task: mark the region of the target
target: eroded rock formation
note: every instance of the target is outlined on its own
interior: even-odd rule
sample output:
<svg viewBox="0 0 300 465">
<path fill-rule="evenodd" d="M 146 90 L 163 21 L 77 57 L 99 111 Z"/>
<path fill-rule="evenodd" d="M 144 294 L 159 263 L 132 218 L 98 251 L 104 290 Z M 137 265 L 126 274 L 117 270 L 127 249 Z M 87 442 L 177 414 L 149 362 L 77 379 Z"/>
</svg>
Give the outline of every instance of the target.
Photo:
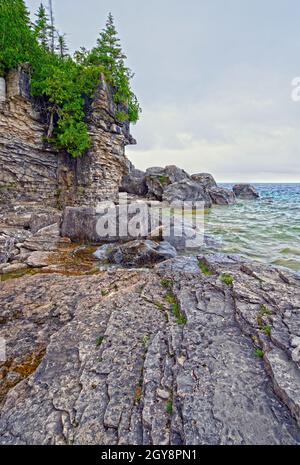
<svg viewBox="0 0 300 465">
<path fill-rule="evenodd" d="M 13 201 L 39 201 L 47 205 L 56 206 L 85 204 L 94 205 L 100 200 L 116 198 L 122 177 L 128 172 L 129 162 L 125 156 L 125 145 L 135 143 L 129 132 L 129 124 L 117 122 L 115 116 L 117 109 L 112 97 L 112 91 L 102 76 L 96 96 L 87 113 L 87 118 L 92 145 L 88 153 L 79 158 L 74 159 L 65 153 L 60 153 L 45 143 L 46 123 L 42 102 L 30 96 L 30 84 L 28 71 L 23 66 L 16 71 L 10 72 L 6 78 L 6 91 L 0 102 L 0 198 L 2 202 Z"/>
</svg>

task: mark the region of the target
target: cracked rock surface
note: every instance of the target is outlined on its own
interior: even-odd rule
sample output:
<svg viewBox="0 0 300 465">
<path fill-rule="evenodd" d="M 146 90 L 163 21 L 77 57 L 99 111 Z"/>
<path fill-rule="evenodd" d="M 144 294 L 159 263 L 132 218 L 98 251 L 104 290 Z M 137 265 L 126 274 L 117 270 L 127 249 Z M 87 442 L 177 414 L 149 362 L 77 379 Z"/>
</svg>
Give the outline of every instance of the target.
<svg viewBox="0 0 300 465">
<path fill-rule="evenodd" d="M 300 438 L 300 281 L 295 274 L 251 262 L 244 262 L 236 258 L 215 255 L 202 257 L 178 257 L 164 262 L 151 269 L 110 269 L 91 276 L 64 276 L 60 274 L 40 274 L 0 283 L 0 335 L 7 340 L 7 362 L 0 364 L 0 444 L 189 444 L 300 444 Z"/>
</svg>

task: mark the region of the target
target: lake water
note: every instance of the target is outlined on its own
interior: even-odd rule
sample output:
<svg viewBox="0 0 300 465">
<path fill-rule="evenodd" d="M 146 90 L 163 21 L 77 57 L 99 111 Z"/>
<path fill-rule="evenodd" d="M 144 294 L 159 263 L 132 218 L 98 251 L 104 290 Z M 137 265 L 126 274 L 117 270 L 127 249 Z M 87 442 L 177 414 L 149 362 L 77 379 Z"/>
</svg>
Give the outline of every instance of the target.
<svg viewBox="0 0 300 465">
<path fill-rule="evenodd" d="M 215 238 L 218 244 L 208 247 L 212 251 L 220 251 L 228 253 L 235 253 L 271 264 L 281 266 L 300 271 L 300 184 L 254 184 L 262 199 L 254 201 L 239 200 L 237 204 L 232 206 L 220 206 L 214 207 L 205 216 L 205 232 Z M 223 187 L 231 188 L 232 184 L 222 184 Z"/>
</svg>

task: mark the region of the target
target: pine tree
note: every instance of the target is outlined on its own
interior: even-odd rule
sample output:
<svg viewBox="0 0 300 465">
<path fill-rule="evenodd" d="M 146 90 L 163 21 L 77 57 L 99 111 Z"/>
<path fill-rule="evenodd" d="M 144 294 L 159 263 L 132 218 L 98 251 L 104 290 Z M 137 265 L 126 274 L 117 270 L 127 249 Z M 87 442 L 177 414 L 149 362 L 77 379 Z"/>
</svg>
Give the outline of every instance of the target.
<svg viewBox="0 0 300 465">
<path fill-rule="evenodd" d="M 37 13 L 35 16 L 37 17 L 37 20 L 34 25 L 34 31 L 36 36 L 39 43 L 45 50 L 49 50 L 50 46 L 50 33 L 51 27 L 49 23 L 49 19 L 45 8 L 43 4 L 41 3 Z"/>
<path fill-rule="evenodd" d="M 30 26 L 29 14 L 23 0 L 0 0 L 0 74 L 3 74 L 7 70 L 15 67 L 17 64 L 30 61 L 36 47 L 35 39 Z"/>
<path fill-rule="evenodd" d="M 91 57 L 95 64 L 99 64 L 104 66 L 107 70 L 113 74 L 118 67 L 118 65 L 126 59 L 126 57 L 123 53 L 115 26 L 113 17 L 111 13 L 109 13 L 105 29 L 100 33 L 100 37 L 97 41 L 97 46 L 93 49 Z"/>
<path fill-rule="evenodd" d="M 54 23 L 55 23 L 53 11 L 53 7 L 52 0 L 49 0 L 49 6 L 50 24 L 50 42 L 51 52 L 54 53 L 55 49 L 55 38 L 56 32 Z"/>
<path fill-rule="evenodd" d="M 58 52 L 60 57 L 63 58 L 67 56 L 68 54 L 68 48 L 65 37 L 65 34 L 58 34 L 58 43 L 56 47 L 56 49 Z"/>
</svg>

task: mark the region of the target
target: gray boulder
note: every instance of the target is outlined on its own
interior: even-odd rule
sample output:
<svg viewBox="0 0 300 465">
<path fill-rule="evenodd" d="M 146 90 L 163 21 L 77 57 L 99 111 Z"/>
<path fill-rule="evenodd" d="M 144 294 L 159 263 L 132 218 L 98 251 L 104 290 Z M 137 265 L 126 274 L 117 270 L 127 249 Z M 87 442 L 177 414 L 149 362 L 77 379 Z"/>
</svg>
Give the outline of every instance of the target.
<svg viewBox="0 0 300 465">
<path fill-rule="evenodd" d="M 13 255 L 13 253 L 16 241 L 14 237 L 11 237 L 1 232 L 0 237 L 0 264 L 3 263 L 7 263 Z"/>
<path fill-rule="evenodd" d="M 125 267 L 132 267 L 149 265 L 176 257 L 177 253 L 175 248 L 167 242 L 158 243 L 150 240 L 136 240 L 125 243 L 112 245 L 113 244 L 106 244 L 97 250 L 94 255 L 96 258 L 109 263 L 121 265 Z"/>
<path fill-rule="evenodd" d="M 236 200 L 235 194 L 230 190 L 225 188 L 215 187 L 211 188 L 210 188 L 208 192 L 213 204 L 218 205 L 231 205 L 235 204 Z"/>
<path fill-rule="evenodd" d="M 128 175 L 123 178 L 122 183 L 120 187 L 120 192 L 127 192 L 127 193 L 141 196 L 145 196 L 147 192 L 147 187 L 145 177 L 145 173 L 142 171 L 135 169 L 133 169 Z"/>
<path fill-rule="evenodd" d="M 214 178 L 211 174 L 207 173 L 196 173 L 198 174 L 193 174 L 191 177 L 192 180 L 201 184 L 206 190 L 217 187 L 217 184 Z"/>
<path fill-rule="evenodd" d="M 149 196 L 157 199 L 162 200 L 164 189 L 169 185 L 180 181 L 185 180 L 190 178 L 188 174 L 183 170 L 173 165 L 171 165 L 164 168 L 160 167 L 153 167 L 146 170 L 146 174 L 145 179 Z"/>
<path fill-rule="evenodd" d="M 165 189 L 163 193 L 163 200 L 169 203 L 184 202 L 204 202 L 206 208 L 210 208 L 212 204 L 211 198 L 210 197 L 202 186 L 197 182 L 193 181 L 189 179 L 186 179 L 172 184 Z"/>
<path fill-rule="evenodd" d="M 30 218 L 29 223 L 29 227 L 32 233 L 35 234 L 41 229 L 54 224 L 59 225 L 61 220 L 61 213 L 57 212 L 47 212 L 43 213 L 33 213 Z"/>
<path fill-rule="evenodd" d="M 233 191 L 237 198 L 253 200 L 251 199 L 257 199 L 260 197 L 259 194 L 255 188 L 255 187 L 249 184 L 237 184 L 233 187 Z"/>
</svg>

